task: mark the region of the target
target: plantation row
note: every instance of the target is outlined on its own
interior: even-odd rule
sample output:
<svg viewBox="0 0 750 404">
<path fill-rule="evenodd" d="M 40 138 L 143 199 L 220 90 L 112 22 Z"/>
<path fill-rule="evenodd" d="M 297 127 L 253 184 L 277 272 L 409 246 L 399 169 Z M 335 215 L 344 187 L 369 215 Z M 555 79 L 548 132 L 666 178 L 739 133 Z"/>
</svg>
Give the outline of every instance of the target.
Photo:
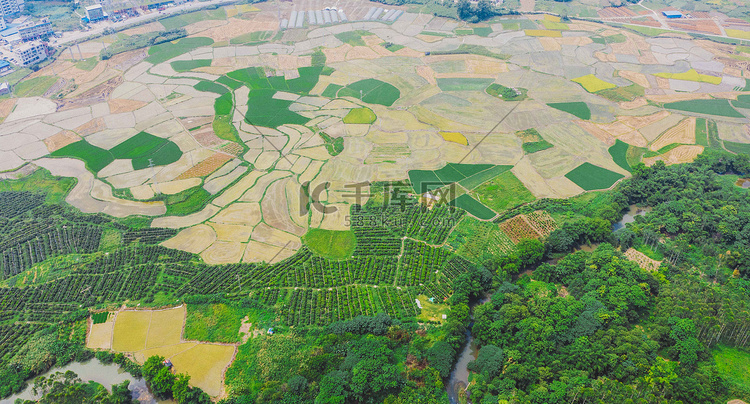
<svg viewBox="0 0 750 404">
<path fill-rule="evenodd" d="M 97 274 L 101 274 L 113 272 L 121 270 L 126 267 L 149 263 L 153 263 L 157 262 L 165 264 L 187 261 L 193 258 L 191 254 L 183 251 L 170 249 L 156 245 L 150 245 L 148 246 L 138 246 L 134 248 L 128 248 L 120 249 L 111 253 L 96 255 L 91 262 L 86 263 L 85 268 L 80 269 L 80 273 Z"/>
<path fill-rule="evenodd" d="M 177 232 L 177 230 L 165 228 L 146 228 L 136 230 L 126 231 L 123 235 L 123 243 L 126 245 L 136 241 L 145 244 L 157 244 L 165 240 L 174 236 Z"/>
<path fill-rule="evenodd" d="M 360 315 L 367 315 L 371 316 L 378 313 L 386 313 L 395 318 L 401 318 L 419 315 L 419 310 L 415 302 L 416 295 L 411 290 L 390 287 L 346 286 L 337 288 L 323 289 L 298 288 L 292 289 L 270 289 L 266 288 L 251 292 L 251 299 L 268 306 L 274 307 L 287 324 L 295 326 L 324 325 L 337 321 L 350 319 Z"/>
<path fill-rule="evenodd" d="M 15 324 L 13 325 L 0 325 L 0 359 L 3 363 L 7 363 L 11 356 L 16 354 L 16 348 L 24 345 L 32 335 L 41 329 L 42 325 L 34 324 Z"/>
<path fill-rule="evenodd" d="M 37 207 L 44 203 L 45 199 L 44 195 L 28 192 L 30 191 L 8 191 L 0 193 L 0 217 L 11 218 L 20 215 Z"/>
<path fill-rule="evenodd" d="M 450 254 L 448 250 L 432 247 L 426 244 L 407 239 L 404 242 L 404 252 L 400 263 L 397 283 L 401 285 L 413 286 L 435 281 L 439 272 L 442 268 L 447 260 Z"/>
<path fill-rule="evenodd" d="M 100 227 L 88 225 L 81 226 L 66 226 L 49 229 L 45 233 L 37 234 L 35 238 L 9 246 L 9 242 L 0 243 L 2 258 L 0 262 L 2 273 L 4 277 L 12 276 L 27 269 L 36 264 L 56 255 L 76 253 L 89 253 L 98 250 L 102 232 Z"/>
<path fill-rule="evenodd" d="M 342 261 L 338 261 L 317 257 L 313 257 L 309 263 L 301 268 L 297 268 L 294 273 L 295 286 L 323 287 L 340 286 L 350 284 L 393 284 L 395 280 L 398 262 L 395 257 L 362 256 Z"/>
<path fill-rule="evenodd" d="M 420 204 L 410 204 L 403 207 L 399 205 L 377 206 L 366 206 L 354 205 L 350 210 L 352 227 L 359 242 L 371 239 L 387 239 L 400 238 L 405 236 L 426 242 L 430 244 L 439 244 L 445 241 L 451 230 L 466 212 L 461 209 L 445 205 L 439 205 L 429 209 Z M 385 255 L 383 254 L 366 254 L 370 255 Z"/>
</svg>

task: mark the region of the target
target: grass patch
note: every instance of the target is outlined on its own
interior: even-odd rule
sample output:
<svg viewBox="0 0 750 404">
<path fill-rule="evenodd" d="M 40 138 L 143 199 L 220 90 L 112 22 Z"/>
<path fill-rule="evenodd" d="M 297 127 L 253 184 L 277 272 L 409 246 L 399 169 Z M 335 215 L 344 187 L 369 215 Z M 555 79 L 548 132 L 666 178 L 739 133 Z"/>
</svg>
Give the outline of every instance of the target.
<svg viewBox="0 0 750 404">
<path fill-rule="evenodd" d="M 534 201 L 536 199 L 518 178 L 511 172 L 511 171 L 507 171 L 474 189 L 470 195 L 480 202 L 496 212 L 502 212 L 506 210 L 522 204 Z"/>
<path fill-rule="evenodd" d="M 723 143 L 725 148 L 733 153 L 750 155 L 750 144 L 745 143 L 733 142 L 725 140 Z"/>
<path fill-rule="evenodd" d="M 560 22 L 549 21 L 545 19 L 541 21 L 541 23 L 546 29 L 551 30 L 569 30 L 569 26 L 567 24 Z"/>
<path fill-rule="evenodd" d="M 186 60 L 174 61 L 170 63 L 171 67 L 177 72 L 184 72 L 192 70 L 198 68 L 203 67 L 207 67 L 211 66 L 212 59 L 197 59 L 195 60 Z"/>
<path fill-rule="evenodd" d="M 426 31 L 422 31 L 419 35 L 423 35 L 441 37 L 449 38 L 450 37 L 455 37 L 452 34 L 443 32 Z"/>
<path fill-rule="evenodd" d="M 391 42 L 385 42 L 380 44 L 386 49 L 392 52 L 396 52 L 402 49 L 406 46 L 398 44 L 395 44 Z"/>
<path fill-rule="evenodd" d="M 629 145 L 626 152 L 626 160 L 629 166 L 633 168 L 636 164 L 640 163 L 644 155 L 648 150 L 647 148 L 640 147 Z"/>
<path fill-rule="evenodd" d="M 400 92 L 398 88 L 388 83 L 375 79 L 370 78 L 352 83 L 343 88 L 338 91 L 338 97 L 346 96 L 356 98 L 368 103 L 390 106 L 400 97 Z"/>
<path fill-rule="evenodd" d="M 707 120 L 704 118 L 696 118 L 696 127 L 695 132 L 696 144 L 706 147 L 710 146 L 709 145 L 707 125 Z"/>
<path fill-rule="evenodd" d="M 747 371 L 750 369 L 750 353 L 745 349 L 730 347 L 719 343 L 711 352 L 719 372 L 721 376 L 731 383 L 739 386 L 745 389 L 750 389 L 750 372 Z"/>
<path fill-rule="evenodd" d="M 624 177 L 622 174 L 616 173 L 601 167 L 596 166 L 590 163 L 586 162 L 577 167 L 566 174 L 564 176 L 586 191 L 609 188 L 620 179 Z"/>
<path fill-rule="evenodd" d="M 203 10 L 171 17 L 166 18 L 159 21 L 167 30 L 181 28 L 194 23 L 205 20 L 226 20 L 226 13 L 223 8 L 218 8 L 214 10 Z"/>
<path fill-rule="evenodd" d="M 527 94 L 528 90 L 524 88 L 510 88 L 496 83 L 492 83 L 487 87 L 485 91 L 490 95 L 501 99 L 505 101 L 521 101 L 527 98 Z"/>
<path fill-rule="evenodd" d="M 437 81 L 438 87 L 443 91 L 484 91 L 495 80 L 488 78 L 438 78 Z"/>
<path fill-rule="evenodd" d="M 486 206 L 469 195 L 465 194 L 460 196 L 453 201 L 456 207 L 463 209 L 468 213 L 474 216 L 479 219 L 484 220 L 489 220 L 495 217 L 497 214 Z"/>
<path fill-rule="evenodd" d="M 56 157 L 70 157 L 79 159 L 83 161 L 89 170 L 95 173 L 99 171 L 111 163 L 114 159 L 113 155 L 109 151 L 90 144 L 84 139 L 68 145 L 51 153 L 51 156 Z"/>
<path fill-rule="evenodd" d="M 97 57 L 91 57 L 75 63 L 75 67 L 78 69 L 86 71 L 90 71 L 94 69 L 98 63 L 99 61 Z"/>
<path fill-rule="evenodd" d="M 501 173 L 510 169 L 513 166 L 499 166 L 487 164 L 460 164 L 448 163 L 446 166 L 438 170 L 410 170 L 408 173 L 413 189 L 416 193 L 421 194 L 457 182 L 466 188 L 470 190 L 495 177 Z"/>
<path fill-rule="evenodd" d="M 645 95 L 645 88 L 635 83 L 629 86 L 620 87 L 602 90 L 597 92 L 596 94 L 614 102 L 625 102 L 632 101 L 638 97 L 641 97 Z"/>
<path fill-rule="evenodd" d="M 168 42 L 153 46 L 149 50 L 149 55 L 144 61 L 155 64 L 161 63 L 180 55 L 190 52 L 200 47 L 209 46 L 214 43 L 213 39 L 205 37 L 191 37 L 179 39 L 176 43 Z"/>
<path fill-rule="evenodd" d="M 340 231 L 320 229 L 313 228 L 308 230 L 303 239 L 304 243 L 315 253 L 324 257 L 334 259 L 344 259 L 352 256 L 357 241 L 354 233 L 350 230 L 344 231 Z"/>
<path fill-rule="evenodd" d="M 343 122 L 347 124 L 370 124 L 374 122 L 378 118 L 375 114 L 371 109 L 362 107 L 364 108 L 359 108 L 351 109 L 343 119 Z"/>
<path fill-rule="evenodd" d="M 217 137 L 227 140 L 231 141 L 240 142 L 239 136 L 237 130 L 234 126 L 232 122 L 232 115 L 220 115 L 215 117 L 212 126 L 213 130 Z"/>
<path fill-rule="evenodd" d="M 365 46 L 366 44 L 362 38 L 364 36 L 372 35 L 368 32 L 363 30 L 357 30 L 353 31 L 349 31 L 333 35 L 339 40 L 352 46 Z"/>
<path fill-rule="evenodd" d="M 524 150 L 524 154 L 531 154 L 540 151 L 548 149 L 554 147 L 554 145 L 550 143 L 545 140 L 541 140 L 543 141 L 523 143 L 521 148 Z"/>
<path fill-rule="evenodd" d="M 199 186 L 188 189 L 176 194 L 170 195 L 160 195 L 159 201 L 160 200 L 164 201 L 167 207 L 167 216 L 171 215 L 182 216 L 196 212 L 203 209 L 210 200 L 212 196 L 202 187 Z"/>
<path fill-rule="evenodd" d="M 325 147 L 327 151 L 331 156 L 335 156 L 341 153 L 344 149 L 344 138 L 340 137 L 334 138 L 324 132 L 319 132 L 319 135 L 323 138 Z"/>
<path fill-rule="evenodd" d="M 540 133 L 534 128 L 531 128 L 526 130 L 516 132 L 516 136 L 520 138 L 522 142 L 522 148 L 526 154 L 530 154 L 550 148 L 555 146 L 543 139 Z"/>
<path fill-rule="evenodd" d="M 611 156 L 616 164 L 627 171 L 633 171 L 627 159 L 627 154 L 629 146 L 628 144 L 618 139 L 617 139 L 615 144 L 608 149 L 608 151 Z"/>
<path fill-rule="evenodd" d="M 344 87 L 343 85 L 333 84 L 329 84 L 324 90 L 321 95 L 328 98 L 335 98 L 339 90 Z"/>
<path fill-rule="evenodd" d="M 235 45 L 245 44 L 250 42 L 254 42 L 267 41 L 273 36 L 274 32 L 272 31 L 257 31 L 243 34 L 231 39 L 228 43 Z"/>
<path fill-rule="evenodd" d="M 548 103 L 547 105 L 558 110 L 569 113 L 581 119 L 585 120 L 589 120 L 591 117 L 591 112 L 588 106 L 585 102 L 565 102 L 561 103 Z"/>
<path fill-rule="evenodd" d="M 670 144 L 665 146 L 661 148 L 656 151 L 648 151 L 642 156 L 647 158 L 651 157 L 655 157 L 662 154 L 666 153 L 669 151 L 673 150 L 673 149 L 682 145 L 681 143 L 672 143 Z"/>
<path fill-rule="evenodd" d="M 243 86 L 241 82 L 234 80 L 226 76 L 221 76 L 220 78 L 215 81 L 228 87 L 233 90 L 236 90 Z"/>
<path fill-rule="evenodd" d="M 196 90 L 206 92 L 212 92 L 221 95 L 223 95 L 230 92 L 228 89 L 222 85 L 215 82 L 208 81 L 206 80 L 202 80 L 193 86 Z"/>
<path fill-rule="evenodd" d="M 234 107 L 234 103 L 231 92 L 227 92 L 227 93 L 221 96 L 216 99 L 214 104 L 214 108 L 216 115 L 230 115 L 233 111 Z"/>
<path fill-rule="evenodd" d="M 732 107 L 728 99 L 704 99 L 702 100 L 691 100 L 668 103 L 664 104 L 664 108 L 694 113 L 719 116 L 735 118 L 744 118 L 745 116 Z"/>
<path fill-rule="evenodd" d="M 46 195 L 45 202 L 50 203 L 58 203 L 64 200 L 68 193 L 77 182 L 76 178 L 68 177 L 60 177 L 52 176 L 48 170 L 40 168 L 29 175 L 21 179 L 15 180 L 8 179 L 0 182 L 0 192 L 17 191 L 29 191 L 37 193 L 41 191 Z"/>
<path fill-rule="evenodd" d="M 474 34 L 474 29 L 470 28 L 458 28 L 454 30 L 454 33 L 459 36 L 471 35 Z"/>
<path fill-rule="evenodd" d="M 713 120 L 707 120 L 707 125 L 708 137 L 709 147 L 716 148 L 722 148 L 722 141 L 719 137 L 718 128 L 716 122 Z"/>
<path fill-rule="evenodd" d="M 488 37 L 493 31 L 491 27 L 476 27 L 473 29 L 473 33 L 481 37 Z"/>
<path fill-rule="evenodd" d="M 626 23 L 623 27 L 636 32 L 643 35 L 653 37 L 666 33 L 671 33 L 671 31 L 662 29 L 645 26 L 637 25 L 627 25 Z"/>
<path fill-rule="evenodd" d="M 617 87 L 616 85 L 605 81 L 600 79 L 592 74 L 591 74 L 571 80 L 581 85 L 584 89 L 590 93 L 595 93 L 599 91 L 611 89 Z"/>
<path fill-rule="evenodd" d="M 27 97 L 42 96 L 53 85 L 57 82 L 58 78 L 54 76 L 42 76 L 26 80 L 25 80 L 17 84 L 13 90 L 14 95 L 18 97 Z"/>
<path fill-rule="evenodd" d="M 229 343 L 239 342 L 239 331 L 242 320 L 246 315 L 245 310 L 223 304 L 188 304 L 184 334 L 184 338 L 188 340 L 192 340 Z"/>
<path fill-rule="evenodd" d="M 623 43 L 627 41 L 627 37 L 622 34 L 617 34 L 603 37 L 599 36 L 593 37 L 591 38 L 593 42 L 604 45 L 612 43 Z"/>
<path fill-rule="evenodd" d="M 448 304 L 443 304 L 430 302 L 428 295 L 418 295 L 417 298 L 421 305 L 421 310 L 417 319 L 424 321 L 443 322 L 443 315 L 448 315 L 450 311 Z M 433 296 L 434 300 L 437 302 L 441 301 L 438 298 Z"/>
<path fill-rule="evenodd" d="M 717 85 L 721 83 L 722 79 L 721 77 L 712 76 L 703 74 L 699 74 L 695 69 L 691 69 L 686 72 L 680 73 L 657 73 L 653 75 L 663 78 L 699 82 L 703 82 Z"/>
</svg>

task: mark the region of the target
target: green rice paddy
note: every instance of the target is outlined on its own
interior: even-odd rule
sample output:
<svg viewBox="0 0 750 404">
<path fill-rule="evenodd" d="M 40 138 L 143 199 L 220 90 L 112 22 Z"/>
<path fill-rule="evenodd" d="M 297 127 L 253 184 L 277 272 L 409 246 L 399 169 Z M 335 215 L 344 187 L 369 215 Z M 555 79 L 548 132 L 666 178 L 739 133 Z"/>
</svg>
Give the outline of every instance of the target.
<svg viewBox="0 0 750 404">
<path fill-rule="evenodd" d="M 727 99 L 703 99 L 701 100 L 692 100 L 667 103 L 663 106 L 666 108 L 681 111 L 701 114 L 727 117 L 734 118 L 744 118 L 745 116 L 736 110 Z"/>
<path fill-rule="evenodd" d="M 400 91 L 394 86 L 388 83 L 375 79 L 370 78 L 358 81 L 348 85 L 338 91 L 337 95 L 340 97 L 352 97 L 371 104 L 377 104 L 387 106 L 391 106 L 400 96 Z"/>
<path fill-rule="evenodd" d="M 438 87 L 443 91 L 484 91 L 488 86 L 494 82 L 494 80 L 489 78 L 438 78 L 437 81 Z"/>
<path fill-rule="evenodd" d="M 175 43 L 167 42 L 153 46 L 149 50 L 149 55 L 144 61 L 155 64 L 161 63 L 180 55 L 190 52 L 200 47 L 209 46 L 214 43 L 213 39 L 205 37 L 190 37 L 186 38 L 182 38 Z"/>
<path fill-rule="evenodd" d="M 607 150 L 612 157 L 614 162 L 619 166 L 624 169 L 628 171 L 632 171 L 631 167 L 627 160 L 627 153 L 629 145 L 621 140 L 617 139 L 614 145 Z"/>
<path fill-rule="evenodd" d="M 188 60 L 174 61 L 170 63 L 171 67 L 177 72 L 184 72 L 192 70 L 198 68 L 211 66 L 211 59 L 197 59 L 195 60 Z"/>
<path fill-rule="evenodd" d="M 558 110 L 569 113 L 581 119 L 585 120 L 589 120 L 591 117 L 591 112 L 588 106 L 585 102 L 565 102 L 561 103 L 548 103 L 547 105 Z"/>
<path fill-rule="evenodd" d="M 486 206 L 469 195 L 468 194 L 464 194 L 455 199 L 453 202 L 456 207 L 466 210 L 470 214 L 480 219 L 485 220 L 489 220 L 498 215 Z"/>
<path fill-rule="evenodd" d="M 592 190 L 609 188 L 620 179 L 624 177 L 622 174 L 616 173 L 601 167 L 596 166 L 590 163 L 586 162 L 567 173 L 565 176 L 583 189 L 588 191 Z"/>
</svg>

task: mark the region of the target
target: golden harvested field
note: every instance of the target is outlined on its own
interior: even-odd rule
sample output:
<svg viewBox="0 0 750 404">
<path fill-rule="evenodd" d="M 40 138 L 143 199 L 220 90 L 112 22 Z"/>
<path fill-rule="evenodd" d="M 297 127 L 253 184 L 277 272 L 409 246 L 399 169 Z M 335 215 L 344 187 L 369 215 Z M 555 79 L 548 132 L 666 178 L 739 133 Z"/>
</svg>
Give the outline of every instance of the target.
<svg viewBox="0 0 750 404">
<path fill-rule="evenodd" d="M 675 148 L 660 156 L 648 158 L 644 158 L 643 161 L 647 166 L 652 166 L 657 160 L 663 160 L 666 165 L 677 164 L 691 162 L 703 151 L 703 146 L 695 145 L 683 145 Z"/>
<path fill-rule="evenodd" d="M 123 311 L 116 314 L 113 336 L 112 349 L 121 352 L 133 352 L 145 349 L 152 312 L 150 311 Z"/>
<path fill-rule="evenodd" d="M 464 145 L 468 145 L 468 141 L 465 136 L 458 132 L 440 132 L 440 134 L 443 138 L 444 140 Z"/>
<path fill-rule="evenodd" d="M 44 142 L 50 152 L 53 152 L 62 148 L 70 144 L 81 140 L 81 137 L 70 131 L 63 131 L 48 138 L 44 139 Z"/>
<path fill-rule="evenodd" d="M 179 175 L 176 179 L 178 180 L 190 178 L 207 176 L 222 166 L 234 157 L 224 153 L 215 153 L 209 157 Z"/>
<path fill-rule="evenodd" d="M 662 261 L 657 261 L 652 259 L 648 257 L 644 254 L 638 251 L 633 248 L 629 248 L 624 254 L 628 260 L 635 262 L 642 268 L 649 271 L 654 271 L 658 269 Z"/>
<path fill-rule="evenodd" d="M 213 397 L 222 395 L 224 372 L 231 362 L 235 352 L 236 346 L 232 344 L 217 344 L 183 340 L 182 336 L 186 315 L 186 305 L 173 308 L 158 310 L 122 310 L 114 315 L 114 325 L 111 320 L 102 324 L 92 325 L 87 342 L 87 347 L 95 349 L 113 349 L 114 351 L 132 353 L 135 360 L 142 364 L 150 357 L 156 355 L 165 357 L 173 362 L 175 373 L 186 373 L 191 377 L 190 384 L 200 388 Z M 109 340 L 113 335 L 114 328 L 114 335 L 112 347 L 109 346 Z"/>
<path fill-rule="evenodd" d="M 695 143 L 695 136 L 696 118 L 691 117 L 685 119 L 675 126 L 668 130 L 648 147 L 651 151 L 656 151 L 672 143 L 691 144 Z"/>
</svg>

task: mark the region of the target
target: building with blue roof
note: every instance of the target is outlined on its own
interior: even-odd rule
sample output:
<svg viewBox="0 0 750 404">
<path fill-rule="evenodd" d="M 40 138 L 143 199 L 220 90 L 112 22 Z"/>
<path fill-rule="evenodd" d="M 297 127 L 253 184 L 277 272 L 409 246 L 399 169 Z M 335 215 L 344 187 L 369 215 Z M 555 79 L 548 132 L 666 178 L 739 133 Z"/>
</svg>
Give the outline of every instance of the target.
<svg viewBox="0 0 750 404">
<path fill-rule="evenodd" d="M 675 11 L 669 10 L 671 11 L 664 11 L 662 12 L 665 17 L 672 19 L 682 18 L 683 16 L 683 14 L 679 11 Z"/>
</svg>

